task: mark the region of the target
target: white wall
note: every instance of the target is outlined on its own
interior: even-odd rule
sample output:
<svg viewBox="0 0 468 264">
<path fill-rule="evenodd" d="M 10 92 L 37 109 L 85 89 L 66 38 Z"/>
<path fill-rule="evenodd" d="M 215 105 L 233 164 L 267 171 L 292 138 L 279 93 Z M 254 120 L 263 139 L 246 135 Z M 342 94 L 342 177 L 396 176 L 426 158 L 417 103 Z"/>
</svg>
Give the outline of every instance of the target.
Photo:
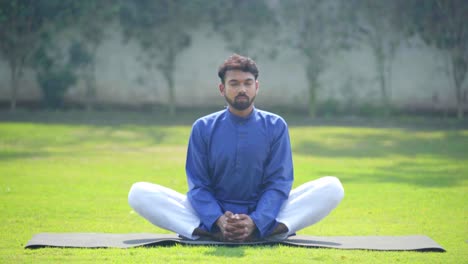
<svg viewBox="0 0 468 264">
<path fill-rule="evenodd" d="M 123 103 L 131 105 L 139 105 L 147 103 L 165 103 L 168 95 L 166 84 L 160 73 L 155 70 L 148 71 L 135 57 L 142 55 L 138 46 L 133 43 L 123 44 L 118 29 L 110 31 L 109 38 L 98 50 L 96 70 L 97 86 L 97 101 L 108 103 Z M 396 55 L 393 66 L 392 91 L 392 102 L 397 106 L 418 105 L 432 105 L 433 94 L 438 94 L 438 105 L 442 107 L 455 106 L 454 90 L 451 86 L 451 81 L 443 71 L 443 61 L 441 53 L 422 44 L 416 45 L 403 45 Z M 224 101 L 218 91 L 217 67 L 233 52 L 226 49 L 222 38 L 208 30 L 201 30 L 193 34 L 192 46 L 181 53 L 177 60 L 177 70 L 175 83 L 177 103 L 184 106 L 224 106 Z M 320 77 L 321 88 L 318 92 L 318 100 L 322 101 L 331 98 L 345 102 L 352 101 L 356 103 L 372 100 L 377 101 L 380 97 L 374 59 L 369 48 L 364 47 L 348 52 L 341 52 L 329 57 L 328 66 Z M 307 103 L 307 85 L 302 60 L 299 54 L 293 50 L 284 47 L 275 59 L 259 54 L 256 60 L 260 70 L 260 93 L 257 97 L 258 105 L 271 106 L 280 105 L 284 106 L 305 107 Z M 20 82 L 18 100 L 39 100 L 41 95 L 33 71 L 27 70 Z M 5 61 L 0 60 L 0 100 L 5 101 L 10 98 L 10 74 L 8 66 Z M 83 100 L 84 92 L 83 82 L 81 81 L 67 92 L 67 98 L 78 101 Z"/>
</svg>

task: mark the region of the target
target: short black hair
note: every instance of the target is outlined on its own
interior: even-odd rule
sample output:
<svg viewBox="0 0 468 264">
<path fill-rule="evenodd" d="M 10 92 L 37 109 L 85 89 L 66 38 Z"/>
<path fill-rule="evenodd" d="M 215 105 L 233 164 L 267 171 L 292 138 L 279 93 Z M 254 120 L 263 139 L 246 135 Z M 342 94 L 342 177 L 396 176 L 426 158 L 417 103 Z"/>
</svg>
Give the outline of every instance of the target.
<svg viewBox="0 0 468 264">
<path fill-rule="evenodd" d="M 224 85 L 225 81 L 225 75 L 227 71 L 232 70 L 239 70 L 244 72 L 248 72 L 253 74 L 256 80 L 258 77 L 259 72 L 255 62 L 251 58 L 243 56 L 236 54 L 232 54 L 229 58 L 225 60 L 223 64 L 219 66 L 218 71 L 218 75 Z"/>
</svg>

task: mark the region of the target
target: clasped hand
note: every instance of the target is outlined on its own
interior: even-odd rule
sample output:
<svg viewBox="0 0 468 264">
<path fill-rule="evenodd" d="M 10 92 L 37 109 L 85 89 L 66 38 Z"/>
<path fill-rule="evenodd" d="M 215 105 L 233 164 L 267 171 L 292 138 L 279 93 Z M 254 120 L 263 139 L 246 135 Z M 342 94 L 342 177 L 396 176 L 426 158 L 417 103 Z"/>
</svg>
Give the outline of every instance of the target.
<svg viewBox="0 0 468 264">
<path fill-rule="evenodd" d="M 256 226 L 252 219 L 248 215 L 244 214 L 234 214 L 230 211 L 226 211 L 223 215 L 219 217 L 216 223 L 220 230 L 221 234 L 220 240 L 232 242 L 242 242 L 249 241 L 253 239 Z"/>
</svg>

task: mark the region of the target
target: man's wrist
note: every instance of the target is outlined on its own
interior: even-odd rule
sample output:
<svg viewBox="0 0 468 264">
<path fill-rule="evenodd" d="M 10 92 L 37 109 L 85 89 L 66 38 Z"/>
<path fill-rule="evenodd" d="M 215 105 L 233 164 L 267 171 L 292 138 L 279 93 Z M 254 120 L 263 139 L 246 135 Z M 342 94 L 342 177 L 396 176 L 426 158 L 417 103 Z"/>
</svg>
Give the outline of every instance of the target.
<svg viewBox="0 0 468 264">
<path fill-rule="evenodd" d="M 224 220 L 225 216 L 223 215 L 222 215 L 219 217 L 218 218 L 215 223 L 215 224 L 221 231 L 223 228 L 223 224 L 224 226 L 225 218 Z"/>
</svg>

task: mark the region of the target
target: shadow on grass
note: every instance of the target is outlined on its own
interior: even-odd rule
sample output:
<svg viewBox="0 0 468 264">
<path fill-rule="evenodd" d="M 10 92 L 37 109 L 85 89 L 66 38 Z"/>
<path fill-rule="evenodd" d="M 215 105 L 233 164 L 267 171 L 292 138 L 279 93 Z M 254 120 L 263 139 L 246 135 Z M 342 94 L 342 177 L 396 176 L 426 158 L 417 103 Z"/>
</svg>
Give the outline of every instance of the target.
<svg viewBox="0 0 468 264">
<path fill-rule="evenodd" d="M 171 132 L 163 126 L 146 127 L 142 128 L 134 126 L 112 125 L 114 126 L 100 127 L 98 130 L 92 127 L 88 128 L 74 134 L 66 144 L 67 146 L 79 145 L 85 142 L 111 142 L 125 145 L 144 140 L 147 144 L 156 145 L 163 143 L 169 136 Z"/>
<path fill-rule="evenodd" d="M 192 125 L 198 118 L 214 112 L 220 111 L 225 109 L 224 107 L 206 108 L 192 108 L 179 109 L 175 116 L 169 116 L 166 111 L 157 110 L 149 111 L 133 111 L 105 110 L 88 112 L 79 110 L 57 111 L 33 111 L 19 110 L 15 112 L 0 111 L 0 122 L 23 122 L 45 124 L 84 125 L 100 126 L 129 125 L 147 126 L 160 125 L 170 126 L 173 125 Z M 311 118 L 303 113 L 289 112 L 279 113 L 273 109 L 259 108 L 279 114 L 287 121 L 290 126 L 331 126 L 354 127 L 395 128 L 395 127 L 411 129 L 449 130 L 468 129 L 468 119 L 462 120 L 445 118 L 429 117 L 425 118 L 417 117 L 389 117 L 385 118 L 379 117 L 356 117 L 352 116 L 322 117 Z"/>
<path fill-rule="evenodd" d="M 341 172 L 336 170 L 328 171 L 326 167 L 321 168 L 319 163 L 317 168 L 322 175 L 337 175 L 345 182 L 396 182 L 428 187 L 437 186 L 454 186 L 464 181 L 467 173 L 460 164 L 468 161 L 468 132 L 460 130 L 438 130 L 434 131 L 407 129 L 388 130 L 384 129 L 371 130 L 359 135 L 360 129 L 324 130 L 325 134 L 313 134 L 315 129 L 303 131 L 312 131 L 310 135 L 300 130 L 295 130 L 292 138 L 294 155 L 303 155 L 316 157 L 366 159 L 378 158 L 382 159 L 403 156 L 406 162 L 397 161 L 390 166 L 378 167 L 373 163 L 371 172 L 354 172 L 346 168 Z M 37 158 L 58 155 L 73 155 L 80 151 L 90 152 L 103 150 L 108 151 L 141 151 L 157 148 L 163 144 L 187 146 L 190 126 L 172 127 L 163 123 L 174 124 L 183 123 L 190 119 L 189 125 L 199 113 L 189 114 L 179 119 L 159 121 L 146 113 L 142 115 L 138 113 L 98 113 L 94 115 L 87 113 L 49 113 L 41 112 L 31 116 L 25 115 L 13 119 L 19 122 L 30 120 L 34 123 L 48 122 L 72 126 L 62 129 L 58 128 L 57 132 L 49 126 L 26 126 L 16 130 L 15 129 L 0 131 L 0 143 L 13 149 L 12 151 L 0 150 L 0 160 L 8 161 L 18 159 Z M 91 126 L 73 126 L 73 125 L 91 124 Z M 433 160 L 429 164 L 425 160 Z M 408 161 L 414 157 L 414 162 Z"/>
<path fill-rule="evenodd" d="M 0 111 L 0 122 L 20 122 L 44 124 L 80 125 L 99 126 L 134 125 L 142 126 L 153 125 L 191 125 L 194 121 L 200 117 L 222 109 L 207 111 L 181 111 L 174 116 L 170 116 L 164 112 L 149 112 L 127 111 L 95 111 L 91 112 L 83 111 L 18 111 L 13 113 Z"/>
<path fill-rule="evenodd" d="M 330 158 L 354 159 L 356 163 L 370 164 L 371 169 L 351 170 L 347 168 L 329 168 L 325 167 L 316 169 L 322 175 L 338 175 L 343 182 L 350 183 L 394 183 L 414 185 L 421 187 L 451 187 L 459 185 L 466 181 L 468 172 L 462 164 L 468 163 L 468 134 L 457 131 L 449 131 L 427 134 L 410 133 L 406 134 L 406 130 L 401 130 L 397 133 L 388 133 L 382 129 L 382 133 L 366 135 L 339 133 L 331 133 L 321 137 L 317 140 L 312 140 L 310 136 L 297 143 L 293 149 L 294 153 L 308 156 Z M 374 159 L 395 160 L 384 166 L 379 166 L 371 160 Z"/>
<path fill-rule="evenodd" d="M 294 152 L 305 155 L 328 157 L 376 158 L 380 158 L 395 155 L 401 155 L 410 157 L 425 156 L 463 160 L 468 160 L 468 134 L 464 135 L 458 131 L 451 131 L 443 133 L 442 137 L 432 138 L 427 138 L 415 136 L 402 137 L 389 134 L 366 135 L 346 134 L 329 134 L 323 139 L 325 143 L 319 141 L 305 140 L 299 142 L 293 149 Z M 337 143 L 327 145 L 326 140 L 337 141 Z"/>
<path fill-rule="evenodd" d="M 401 162 L 394 165 L 380 168 L 378 169 L 379 175 L 376 175 L 377 181 L 388 183 L 403 183 L 425 187 L 451 187 L 459 185 L 465 180 L 465 176 L 460 172 L 459 168 L 440 165 L 442 164 L 421 164 L 406 162 Z"/>
<path fill-rule="evenodd" d="M 459 168 L 451 166 L 444 166 L 444 164 L 425 164 L 406 162 L 399 162 L 389 166 L 378 167 L 371 172 L 359 173 L 350 173 L 346 171 L 341 172 L 337 171 L 326 173 L 329 175 L 337 175 L 343 183 L 360 183 L 364 184 L 373 183 L 393 183 L 411 185 L 421 187 L 426 187 L 430 188 L 435 187 L 450 187 L 459 186 L 466 180 L 466 176 Z"/>
<path fill-rule="evenodd" d="M 72 155 L 77 152 L 88 151 L 110 150 L 121 151 L 134 151 L 157 146 L 168 142 L 177 144 L 178 139 L 180 136 L 183 140 L 182 144 L 186 144 L 188 140 L 189 129 L 160 126 L 146 127 L 113 125 L 115 126 L 91 127 L 87 126 L 77 127 L 70 126 L 65 129 L 57 129 L 47 126 L 27 126 L 19 129 L 15 128 L 0 130 L 0 160 L 9 160 L 25 158 L 35 158 L 59 155 Z M 6 147 L 9 149 L 1 149 L 1 145 Z"/>
<path fill-rule="evenodd" d="M 0 161 L 6 161 L 20 159 L 39 158 L 41 158 L 51 156 L 50 153 L 42 151 L 29 151 L 21 152 L 17 151 L 13 152 L 9 151 L 8 152 L 0 150 Z"/>
<path fill-rule="evenodd" d="M 214 246 L 216 247 L 211 247 L 210 250 L 205 253 L 206 255 L 219 257 L 236 258 L 244 257 L 245 255 L 245 250 L 241 247 L 234 247 Z"/>
</svg>

